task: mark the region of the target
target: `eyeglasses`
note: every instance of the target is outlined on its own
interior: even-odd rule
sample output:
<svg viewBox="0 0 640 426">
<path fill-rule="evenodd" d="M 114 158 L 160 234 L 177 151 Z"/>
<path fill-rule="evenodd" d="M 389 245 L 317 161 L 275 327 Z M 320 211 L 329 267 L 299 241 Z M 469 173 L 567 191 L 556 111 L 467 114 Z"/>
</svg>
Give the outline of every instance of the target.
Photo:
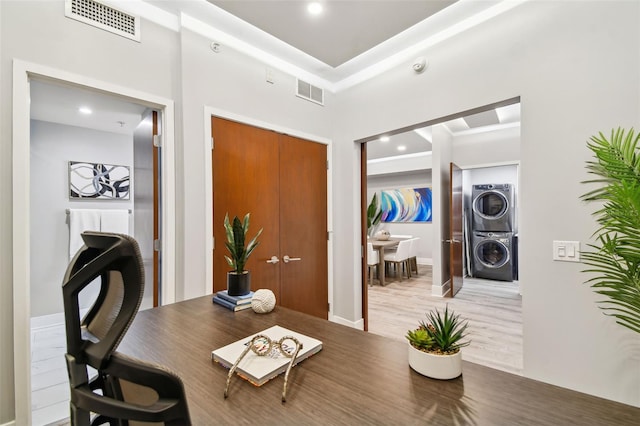
<svg viewBox="0 0 640 426">
<path fill-rule="evenodd" d="M 283 337 L 276 342 L 272 340 L 266 335 L 258 334 L 249 342 L 237 360 L 229 371 L 223 396 L 227 399 L 230 382 L 238 366 L 242 360 L 250 350 L 258 356 L 277 356 L 276 349 L 284 356 L 290 359 L 285 375 L 282 396 L 282 402 L 286 402 L 286 397 L 288 378 L 290 372 L 294 364 L 296 358 L 299 352 L 303 347 L 302 343 L 298 341 L 295 337 L 289 335 Z"/>
</svg>

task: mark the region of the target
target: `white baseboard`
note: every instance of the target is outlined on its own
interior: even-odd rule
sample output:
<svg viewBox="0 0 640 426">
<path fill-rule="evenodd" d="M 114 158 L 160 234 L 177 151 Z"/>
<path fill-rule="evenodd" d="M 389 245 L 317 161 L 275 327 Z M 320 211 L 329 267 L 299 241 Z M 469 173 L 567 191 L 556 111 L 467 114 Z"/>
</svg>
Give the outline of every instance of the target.
<svg viewBox="0 0 640 426">
<path fill-rule="evenodd" d="M 333 322 L 353 328 L 361 330 L 364 330 L 364 320 L 362 319 L 355 321 L 350 321 L 338 316 L 332 315 L 331 316 L 330 314 L 329 321 Z"/>
<path fill-rule="evenodd" d="M 444 296 L 449 290 L 451 285 L 451 281 L 449 280 L 442 285 L 432 285 L 432 296 L 439 297 L 444 297 Z"/>
<path fill-rule="evenodd" d="M 1 424 L 0 426 L 15 426 L 15 420 L 13 421 L 11 421 L 7 423 Z"/>
<path fill-rule="evenodd" d="M 433 259 L 431 258 L 422 258 L 418 257 L 416 260 L 418 264 L 423 265 L 433 265 Z"/>
</svg>

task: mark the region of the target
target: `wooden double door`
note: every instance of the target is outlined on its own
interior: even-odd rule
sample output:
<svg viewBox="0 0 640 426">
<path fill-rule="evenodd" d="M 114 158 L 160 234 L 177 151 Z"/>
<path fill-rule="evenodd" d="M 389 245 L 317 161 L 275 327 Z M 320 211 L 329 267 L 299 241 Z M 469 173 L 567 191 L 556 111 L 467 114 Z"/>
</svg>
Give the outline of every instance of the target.
<svg viewBox="0 0 640 426">
<path fill-rule="evenodd" d="M 214 240 L 213 261 L 213 292 L 226 289 L 226 275 L 229 269 L 224 256 L 228 254 L 225 244 L 224 216 L 228 213 L 231 221 L 235 215 L 242 219 L 246 213 L 251 213 L 248 240 L 263 227 L 260 243 L 247 262 L 246 269 L 251 272 L 252 290 L 265 288 L 273 291 L 278 305 L 327 319 L 328 313 L 327 194 L 327 150 L 326 145 L 224 119 L 212 117 L 214 147 L 212 151 L 213 225 Z"/>
</svg>

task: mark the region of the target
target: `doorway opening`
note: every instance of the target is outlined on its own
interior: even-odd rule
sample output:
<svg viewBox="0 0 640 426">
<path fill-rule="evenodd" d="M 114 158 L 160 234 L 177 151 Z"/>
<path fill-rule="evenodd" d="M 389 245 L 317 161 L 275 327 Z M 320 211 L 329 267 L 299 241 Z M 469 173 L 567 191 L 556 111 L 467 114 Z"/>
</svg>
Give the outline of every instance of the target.
<svg viewBox="0 0 640 426">
<path fill-rule="evenodd" d="M 13 139 L 13 248 L 14 270 L 13 282 L 14 304 L 14 354 L 16 422 L 22 424 L 34 424 L 32 409 L 38 407 L 31 399 L 32 392 L 40 383 L 40 378 L 32 378 L 32 344 L 31 325 L 40 325 L 38 321 L 57 321 L 64 316 L 54 307 L 41 303 L 43 299 L 52 299 L 57 294 L 61 300 L 60 284 L 62 280 L 52 268 L 67 269 L 69 248 L 68 211 L 71 210 L 69 167 L 71 161 L 92 162 L 87 156 L 91 149 L 84 146 L 108 134 L 114 145 L 102 149 L 103 163 L 120 163 L 116 157 L 108 157 L 108 152 L 124 146 L 121 133 L 87 128 L 65 120 L 63 104 L 73 96 L 68 92 L 56 97 L 56 107 L 53 112 L 59 114 L 58 118 L 40 116 L 38 97 L 42 90 L 79 90 L 93 100 L 110 98 L 137 111 L 156 115 L 159 119 L 158 133 L 163 136 L 167 147 L 158 165 L 162 180 L 160 184 L 163 202 L 160 206 L 160 231 L 164 238 L 158 243 L 164 259 L 159 270 L 161 294 L 159 304 L 175 302 L 175 234 L 173 230 L 175 219 L 175 209 L 173 133 L 173 101 L 54 69 L 16 60 L 14 64 Z M 51 238 L 50 244 L 61 257 L 48 266 L 53 282 L 46 284 L 51 297 L 38 287 L 45 279 L 34 275 L 34 270 L 43 256 L 37 255 L 43 238 Z M 135 238 L 146 242 L 146 236 L 136 234 L 133 230 L 136 222 L 136 205 L 135 187 L 130 191 L 129 205 L 120 204 L 123 200 L 113 201 L 121 211 L 129 212 L 131 217 L 120 222 L 118 226 L 129 226 Z M 43 213 L 37 204 L 49 195 L 57 199 L 55 211 L 48 207 L 50 225 L 40 229 L 40 217 L 34 217 Z M 60 149 L 63 140 L 70 140 L 72 135 L 76 136 L 74 146 L 68 145 L 63 149 L 69 158 L 52 158 L 51 144 Z M 136 181 L 136 165 L 132 162 L 129 166 L 131 183 Z M 127 147 L 133 162 L 134 144 L 132 140 Z M 125 128 L 127 121 L 110 123 Z M 122 117 L 133 111 L 118 110 Z M 71 158 L 77 153 L 85 158 Z M 137 174 L 140 184 L 145 180 Z M 85 208 L 98 206 L 83 204 Z M 54 257 L 49 251 L 47 258 Z M 146 304 L 154 305 L 153 299 Z M 44 186 L 37 182 L 47 182 Z"/>
<path fill-rule="evenodd" d="M 473 237 L 472 188 L 480 184 L 510 184 L 517 195 L 520 139 L 519 124 L 519 97 L 500 102 L 361 140 L 362 146 L 362 190 L 363 246 L 382 229 L 398 239 L 419 240 L 419 249 L 412 256 L 417 269 L 410 263 L 411 279 L 406 276 L 383 275 L 385 286 L 381 286 L 375 268 L 373 280 L 369 277 L 366 256 L 363 262 L 363 313 L 366 330 L 402 341 L 407 330 L 415 328 L 427 311 L 449 305 L 473 323 L 482 324 L 488 321 L 491 329 L 505 340 L 504 344 L 490 341 L 495 337 L 477 332 L 475 348 L 465 348 L 465 359 L 517 374 L 522 372 L 522 303 L 517 278 L 517 217 L 513 203 L 513 228 L 495 242 L 507 241 L 509 260 L 497 276 L 476 274 L 472 248 L 479 243 Z M 372 228 L 367 229 L 367 210 L 374 194 L 388 200 L 379 208 L 388 209 L 393 192 L 403 188 L 416 191 L 424 187 L 432 191 L 432 222 L 396 222 L 383 220 Z M 450 163 L 461 167 L 459 189 L 451 189 Z M 460 218 L 460 231 L 458 236 L 450 220 L 449 215 Z M 450 267 L 457 261 L 460 265 L 459 277 L 454 277 Z M 461 248 L 458 261 L 450 255 L 455 244 Z M 380 253 L 379 274 L 385 274 L 384 254 Z M 408 155 L 397 155 L 398 145 L 405 145 Z M 492 346 L 506 348 L 493 352 Z M 459 198 L 459 207 L 455 207 L 455 197 Z M 486 309 L 494 309 L 493 315 Z M 396 136 L 403 138 L 394 142 Z"/>
</svg>

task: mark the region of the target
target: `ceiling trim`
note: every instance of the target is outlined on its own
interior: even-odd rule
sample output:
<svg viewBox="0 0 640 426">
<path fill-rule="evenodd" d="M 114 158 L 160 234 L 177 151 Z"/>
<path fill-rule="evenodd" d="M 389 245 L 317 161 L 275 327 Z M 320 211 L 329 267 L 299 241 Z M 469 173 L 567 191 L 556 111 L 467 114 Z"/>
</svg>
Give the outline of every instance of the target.
<svg viewBox="0 0 640 426">
<path fill-rule="evenodd" d="M 138 15 L 167 28 L 178 32 L 183 28 L 193 31 L 220 44 L 222 48 L 228 46 L 283 72 L 306 81 L 336 94 L 375 77 L 393 68 L 413 59 L 416 54 L 424 55 L 424 51 L 430 48 L 531 0 L 497 0 L 482 2 L 474 0 L 460 0 L 449 7 L 370 50 L 337 67 L 333 68 L 261 30 L 243 21 L 220 8 L 203 0 L 199 2 L 192 1 L 184 3 L 197 8 L 214 21 L 215 27 L 182 11 L 177 16 L 143 0 L 100 0 L 107 4 L 127 12 Z M 231 33 L 235 31 L 240 31 L 247 40 L 242 40 Z"/>
<path fill-rule="evenodd" d="M 295 65 L 265 51 L 257 48 L 227 33 L 217 29 L 203 22 L 184 13 L 181 13 L 181 26 L 185 28 L 220 44 L 222 49 L 229 47 L 248 55 L 276 69 L 299 78 L 322 88 L 332 91 L 332 83 Z"/>
</svg>

